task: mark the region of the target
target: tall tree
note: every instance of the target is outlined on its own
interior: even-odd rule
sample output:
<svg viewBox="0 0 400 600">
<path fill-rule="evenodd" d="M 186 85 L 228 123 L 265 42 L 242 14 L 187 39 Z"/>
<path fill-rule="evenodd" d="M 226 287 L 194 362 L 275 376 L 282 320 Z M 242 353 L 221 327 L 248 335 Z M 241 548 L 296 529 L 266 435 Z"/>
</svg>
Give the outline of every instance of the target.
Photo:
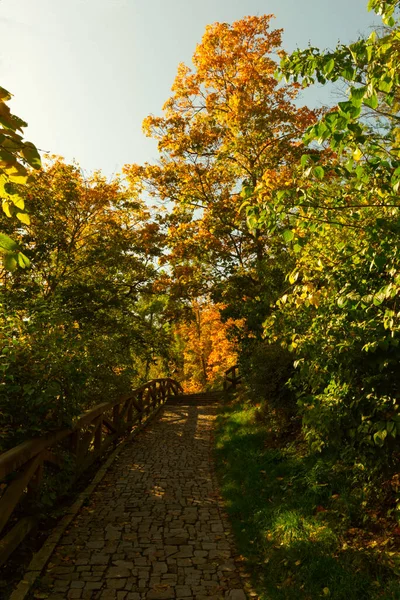
<svg viewBox="0 0 400 600">
<path fill-rule="evenodd" d="M 400 164 L 399 128 L 399 104 L 400 64 L 398 0 L 371 0 L 369 5 L 383 16 L 383 27 L 368 37 L 329 51 L 308 48 L 283 58 L 281 69 L 283 75 L 304 85 L 340 80 L 346 84 L 349 95 L 307 131 L 304 141 L 309 147 L 302 157 L 295 185 L 265 196 L 260 189 L 260 208 L 256 214 L 248 207 L 249 220 L 259 220 L 259 227 L 273 227 L 274 219 L 285 219 L 288 227 L 282 232 L 294 264 L 287 274 L 287 288 L 267 322 L 267 335 L 293 350 L 297 374 L 291 381 L 297 392 L 308 437 L 318 449 L 328 446 L 336 449 L 354 447 L 365 460 L 372 457 L 371 466 L 382 465 L 376 460 L 386 452 L 385 464 L 398 459 L 395 439 L 400 433 L 399 381 L 398 376 L 400 316 L 398 305 L 400 290 L 399 214 Z M 330 153 L 329 161 L 315 150 L 325 146 Z"/>
<path fill-rule="evenodd" d="M 180 293 L 186 289 L 191 297 L 210 291 L 211 283 L 228 279 L 233 273 L 246 277 L 248 284 L 259 280 L 257 272 L 269 251 L 266 236 L 258 230 L 249 231 L 241 209 L 243 202 L 254 203 L 253 190 L 260 184 L 273 189 L 290 179 L 290 164 L 302 156 L 301 138 L 305 128 L 316 120 L 316 113 L 304 107 L 299 109 L 293 102 L 300 90 L 297 84 L 279 85 L 274 77 L 281 40 L 281 30 L 270 30 L 271 15 L 247 17 L 232 24 L 216 23 L 208 27 L 193 56 L 193 70 L 181 63 L 172 90 L 174 95 L 165 103 L 163 117 L 149 116 L 144 122 L 145 133 L 159 141 L 160 163 L 127 166 L 125 170 L 133 188 L 164 202 L 174 202 L 168 218 L 170 253 L 169 260 L 174 273 L 174 282 L 180 285 Z"/>
<path fill-rule="evenodd" d="M 168 362 L 168 341 L 173 338 L 163 321 L 164 301 L 157 302 L 159 294 L 155 288 L 157 272 L 155 260 L 161 251 L 162 234 L 146 206 L 132 200 L 120 180 L 107 181 L 100 171 L 85 178 L 78 165 L 68 165 L 56 158 L 33 175 L 29 185 L 21 188 L 20 193 L 28 202 L 32 197 L 30 223 L 18 223 L 2 215 L 2 225 L 12 238 L 24 245 L 31 264 L 30 269 L 1 272 L 0 341 L 0 368 L 2 375 L 0 390 L 0 426 L 5 444 L 50 428 L 68 424 L 72 415 L 90 405 L 123 393 L 149 376 L 148 366 L 160 357 L 158 370 L 152 369 L 152 375 L 162 375 Z"/>
</svg>

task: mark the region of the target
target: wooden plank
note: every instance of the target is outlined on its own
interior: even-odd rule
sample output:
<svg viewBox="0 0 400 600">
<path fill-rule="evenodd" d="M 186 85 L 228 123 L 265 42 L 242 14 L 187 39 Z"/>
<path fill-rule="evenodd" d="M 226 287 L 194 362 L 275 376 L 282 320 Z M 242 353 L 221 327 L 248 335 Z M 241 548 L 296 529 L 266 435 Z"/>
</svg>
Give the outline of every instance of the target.
<svg viewBox="0 0 400 600">
<path fill-rule="evenodd" d="M 130 406 L 132 402 L 132 398 L 130 398 L 126 400 L 120 414 L 121 421 L 123 421 L 124 420 Z"/>
<path fill-rule="evenodd" d="M 98 458 L 104 453 L 111 443 L 115 441 L 119 437 L 118 433 L 113 435 L 109 436 L 104 440 L 100 450 L 91 452 L 88 454 L 86 456 L 78 467 L 78 474 L 82 473 Z"/>
<path fill-rule="evenodd" d="M 105 425 L 110 431 L 114 433 L 118 432 L 118 430 L 115 425 L 115 421 L 114 423 L 110 421 L 107 417 L 103 417 L 103 425 Z"/>
<path fill-rule="evenodd" d="M 46 462 L 50 462 L 61 468 L 64 466 L 64 461 L 65 460 L 61 459 L 52 452 L 46 449 L 43 453 L 43 461 Z"/>
<path fill-rule="evenodd" d="M 91 423 L 100 415 L 108 410 L 112 409 L 114 405 L 119 403 L 119 401 L 115 403 L 103 403 L 84 413 L 79 417 L 74 425 L 74 428 L 78 428 Z"/>
<path fill-rule="evenodd" d="M 44 454 L 42 454 L 42 459 L 34 475 L 28 484 L 29 495 L 34 499 L 38 499 L 40 487 L 42 483 L 44 471 L 44 467 L 43 462 L 44 458 Z"/>
<path fill-rule="evenodd" d="M 36 456 L 46 448 L 51 446 L 71 434 L 71 430 L 64 430 L 45 436 L 41 438 L 35 438 L 22 443 L 0 455 L 0 480 L 5 478 L 8 475 L 16 471 L 30 460 Z"/>
<path fill-rule="evenodd" d="M 77 459 L 78 463 L 82 461 L 86 455 L 90 446 L 90 445 L 93 440 L 94 430 L 91 430 L 87 432 L 80 438 L 79 449 L 79 453 L 77 457 Z"/>
<path fill-rule="evenodd" d="M 42 456 L 40 455 L 33 458 L 26 466 L 25 470 L 21 473 L 12 481 L 3 494 L 0 500 L 0 532 L 3 530 L 8 520 L 14 509 L 19 502 L 29 482 L 35 473 L 42 461 Z"/>
<path fill-rule="evenodd" d="M 103 415 L 100 415 L 96 421 L 95 425 L 94 438 L 94 450 L 95 452 L 99 452 L 101 451 L 102 443 L 102 431 Z"/>
<path fill-rule="evenodd" d="M 113 418 L 113 423 L 114 431 L 116 431 L 119 429 L 120 425 L 120 404 L 118 404 L 113 407 L 113 415 L 112 420 Z"/>
<path fill-rule="evenodd" d="M 12 553 L 19 545 L 27 535 L 35 526 L 37 524 L 37 520 L 33 517 L 24 517 L 12 528 L 0 542 L 0 566 L 3 565 Z"/>
<path fill-rule="evenodd" d="M 130 423 L 132 421 L 133 417 L 133 400 L 132 400 L 129 405 L 128 411 L 127 414 L 127 423 Z"/>
</svg>

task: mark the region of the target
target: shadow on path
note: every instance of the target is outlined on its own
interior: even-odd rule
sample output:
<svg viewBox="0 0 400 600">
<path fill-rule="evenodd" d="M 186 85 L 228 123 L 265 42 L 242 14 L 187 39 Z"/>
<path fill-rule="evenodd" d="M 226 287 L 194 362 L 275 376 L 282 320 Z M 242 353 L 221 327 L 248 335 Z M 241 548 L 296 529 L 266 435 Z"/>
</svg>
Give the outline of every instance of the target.
<svg viewBox="0 0 400 600">
<path fill-rule="evenodd" d="M 79 599 L 151 600 L 178 599 L 215 600 L 225 598 L 230 590 L 241 588 L 241 582 L 234 562 L 231 532 L 220 504 L 212 473 L 211 456 L 211 435 L 215 414 L 215 406 L 167 406 L 160 417 L 123 450 L 91 498 L 89 504 L 83 508 L 61 540 L 48 565 L 47 571 L 41 582 L 41 589 L 50 600 Z"/>
</svg>

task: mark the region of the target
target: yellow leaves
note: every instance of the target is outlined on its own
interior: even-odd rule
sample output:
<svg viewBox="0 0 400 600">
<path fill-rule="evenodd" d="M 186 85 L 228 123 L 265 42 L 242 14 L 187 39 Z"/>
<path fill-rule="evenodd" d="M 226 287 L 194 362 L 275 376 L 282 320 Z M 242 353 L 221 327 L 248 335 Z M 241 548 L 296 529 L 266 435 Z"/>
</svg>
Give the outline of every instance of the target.
<svg viewBox="0 0 400 600">
<path fill-rule="evenodd" d="M 8 199 L 7 201 L 6 199 L 2 201 L 2 206 L 3 210 L 7 217 L 11 218 L 12 216 L 11 210 L 10 209 L 12 205 L 12 204 Z"/>
<path fill-rule="evenodd" d="M 28 214 L 24 212 L 16 212 L 16 216 L 19 221 L 27 225 L 31 224 L 30 223 L 30 218 Z"/>
<path fill-rule="evenodd" d="M 327 597 L 328 596 L 330 596 L 330 589 L 328 587 L 324 587 L 323 590 L 323 595 Z"/>
<path fill-rule="evenodd" d="M 308 296 L 308 299 L 309 303 L 317 308 L 318 308 L 320 301 L 320 294 L 318 293 L 313 293 Z"/>
<path fill-rule="evenodd" d="M 0 100 L 1 102 L 5 102 L 11 99 L 12 95 L 8 91 L 1 87 L 0 88 Z"/>
<path fill-rule="evenodd" d="M 363 155 L 361 150 L 360 148 L 356 148 L 358 149 L 354 150 L 353 155 L 352 155 L 354 160 L 357 162 L 361 159 Z"/>
<path fill-rule="evenodd" d="M 228 339 L 228 332 L 233 326 L 237 328 L 243 326 L 243 321 L 230 319 L 226 322 L 222 323 L 220 311 L 224 308 L 222 304 L 202 304 L 194 301 L 192 308 L 194 319 L 180 324 L 176 329 L 176 334 L 184 345 L 183 357 L 184 361 L 183 386 L 186 392 L 193 392 L 202 390 L 207 383 L 211 383 L 221 378 L 228 367 L 236 363 L 237 357 L 233 342 Z"/>
</svg>

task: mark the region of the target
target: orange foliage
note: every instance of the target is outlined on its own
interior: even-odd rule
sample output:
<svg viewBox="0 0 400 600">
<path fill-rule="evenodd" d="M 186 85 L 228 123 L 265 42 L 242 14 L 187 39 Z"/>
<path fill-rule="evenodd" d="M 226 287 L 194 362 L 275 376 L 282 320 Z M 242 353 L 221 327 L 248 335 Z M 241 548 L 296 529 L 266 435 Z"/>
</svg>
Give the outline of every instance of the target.
<svg viewBox="0 0 400 600">
<path fill-rule="evenodd" d="M 163 116 L 148 116 L 143 123 L 145 134 L 158 140 L 160 159 L 158 164 L 132 165 L 124 168 L 132 189 L 163 202 L 173 202 L 173 208 L 166 218 L 169 229 L 169 262 L 177 280 L 177 270 L 184 264 L 194 265 L 198 275 L 205 283 L 202 290 L 199 282 L 194 286 L 200 295 L 209 293 L 209 283 L 218 279 L 221 270 L 247 269 L 265 257 L 268 241 L 263 233 L 248 230 L 243 200 L 252 205 L 267 201 L 272 192 L 291 183 L 292 177 L 291 165 L 296 163 L 303 152 L 301 140 L 304 130 L 316 120 L 317 113 L 305 107 L 299 108 L 292 102 L 300 90 L 297 84 L 280 84 L 273 76 L 280 47 L 282 30 L 270 30 L 272 15 L 246 17 L 233 23 L 215 23 L 208 26 L 192 57 L 193 68 L 180 64 L 172 90 L 172 95 L 163 106 Z"/>
<path fill-rule="evenodd" d="M 222 304 L 202 304 L 197 301 L 192 303 L 193 319 L 180 324 L 176 329 L 176 336 L 183 345 L 183 373 L 181 379 L 185 392 L 190 393 L 201 391 L 218 384 L 222 381 L 225 370 L 237 362 L 237 357 L 234 340 L 228 338 L 228 334 L 235 328 L 241 327 L 242 323 L 231 319 L 223 323 L 221 319 Z"/>
</svg>

